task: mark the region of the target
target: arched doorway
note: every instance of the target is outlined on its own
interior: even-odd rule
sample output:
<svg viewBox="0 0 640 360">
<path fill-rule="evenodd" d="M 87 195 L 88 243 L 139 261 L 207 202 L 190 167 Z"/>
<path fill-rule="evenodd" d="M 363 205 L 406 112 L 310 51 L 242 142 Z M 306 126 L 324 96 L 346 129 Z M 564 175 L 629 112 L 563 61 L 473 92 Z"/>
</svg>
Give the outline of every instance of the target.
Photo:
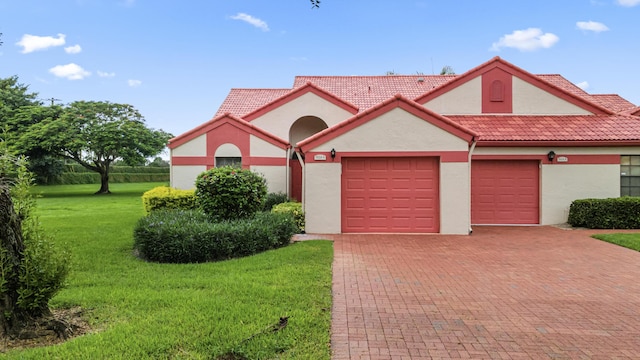
<svg viewBox="0 0 640 360">
<path fill-rule="evenodd" d="M 295 121 L 292 125 L 289 132 L 289 141 L 291 145 L 295 147 L 297 143 L 329 127 L 322 119 L 314 116 L 304 116 Z M 294 151 L 290 160 L 290 197 L 298 201 L 302 201 L 302 180 L 303 182 L 302 166 L 297 154 Z"/>
</svg>

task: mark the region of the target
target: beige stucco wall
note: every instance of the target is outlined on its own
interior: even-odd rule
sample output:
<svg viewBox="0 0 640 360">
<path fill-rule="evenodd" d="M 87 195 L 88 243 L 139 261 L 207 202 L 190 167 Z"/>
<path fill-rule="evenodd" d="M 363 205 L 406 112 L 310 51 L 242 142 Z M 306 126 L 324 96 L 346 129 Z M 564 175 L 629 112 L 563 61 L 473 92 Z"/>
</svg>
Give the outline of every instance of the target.
<svg viewBox="0 0 640 360">
<path fill-rule="evenodd" d="M 195 180 L 198 175 L 206 170 L 206 166 L 202 166 L 172 166 L 171 169 L 171 182 L 170 180 L 171 187 L 179 189 L 195 189 Z"/>
<path fill-rule="evenodd" d="M 541 171 L 541 225 L 565 223 L 567 219 L 571 202 L 577 199 L 618 197 L 620 193 L 620 165 L 567 165 L 554 164 L 550 165 L 543 165 Z"/>
<path fill-rule="evenodd" d="M 468 163 L 440 163 L 440 233 L 445 234 L 468 234 L 470 227 L 470 195 L 469 168 Z"/>
<path fill-rule="evenodd" d="M 469 148 L 467 142 L 415 116 L 401 109 L 396 108 L 360 126 L 356 129 L 341 135 L 310 151 L 329 151 L 333 148 L 336 152 L 347 151 L 465 151 Z"/>
<path fill-rule="evenodd" d="M 304 188 L 304 206 L 306 224 L 305 229 L 307 233 L 341 233 L 341 174 L 342 168 L 340 163 L 307 163 L 304 168 L 304 178 L 306 181 Z"/>
<path fill-rule="evenodd" d="M 225 143 L 225 144 L 220 145 L 215 151 L 214 157 L 242 157 L 242 155 L 240 149 L 234 144 L 229 143 Z"/>
<path fill-rule="evenodd" d="M 315 116 L 323 120 L 330 127 L 340 122 L 353 116 L 351 113 L 312 93 L 307 93 L 253 120 L 253 124 L 283 139 L 288 139 L 291 126 L 297 119 L 306 116 Z"/>
<path fill-rule="evenodd" d="M 254 135 L 250 135 L 250 156 L 255 157 L 267 157 L 286 158 L 286 150 L 272 144 Z"/>
<path fill-rule="evenodd" d="M 206 156 L 206 134 L 203 134 L 173 149 L 172 150 L 172 156 Z"/>
<path fill-rule="evenodd" d="M 424 104 L 424 106 L 433 111 L 440 114 L 451 115 L 478 114 L 482 114 L 482 81 L 480 76 L 475 78 Z"/>
<path fill-rule="evenodd" d="M 568 114 L 577 115 L 591 114 L 591 113 L 558 97 L 528 83 L 516 77 L 513 77 L 513 114 L 518 114 L 523 115 L 527 114 L 558 115 Z"/>
<path fill-rule="evenodd" d="M 252 171 L 262 175 L 267 181 L 268 192 L 280 192 L 287 193 L 286 184 L 286 166 L 249 166 Z"/>
</svg>

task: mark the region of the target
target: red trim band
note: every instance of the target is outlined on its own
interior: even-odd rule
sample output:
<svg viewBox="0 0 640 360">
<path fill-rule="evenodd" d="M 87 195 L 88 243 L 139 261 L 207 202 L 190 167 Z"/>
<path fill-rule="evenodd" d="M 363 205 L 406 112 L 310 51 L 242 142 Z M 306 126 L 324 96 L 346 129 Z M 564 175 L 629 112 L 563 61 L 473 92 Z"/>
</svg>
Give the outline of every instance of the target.
<svg viewBox="0 0 640 360">
<path fill-rule="evenodd" d="M 405 152 L 391 151 L 389 152 L 336 152 L 336 158 L 332 159 L 329 152 L 310 152 L 305 154 L 305 163 L 324 163 L 341 162 L 342 158 L 365 157 L 439 157 L 441 162 L 445 163 L 460 162 L 468 162 L 468 151 L 443 151 L 445 152 L 431 151 Z M 324 156 L 326 160 L 315 160 L 316 155 Z"/>
</svg>

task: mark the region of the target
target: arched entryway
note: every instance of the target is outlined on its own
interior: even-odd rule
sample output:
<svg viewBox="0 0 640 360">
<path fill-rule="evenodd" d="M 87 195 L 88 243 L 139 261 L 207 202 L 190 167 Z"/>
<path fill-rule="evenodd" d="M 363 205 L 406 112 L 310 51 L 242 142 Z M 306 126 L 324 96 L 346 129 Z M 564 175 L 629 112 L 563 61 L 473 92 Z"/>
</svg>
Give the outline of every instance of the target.
<svg viewBox="0 0 640 360">
<path fill-rule="evenodd" d="M 297 143 L 329 127 L 322 119 L 314 116 L 304 116 L 295 121 L 292 125 L 289 132 L 289 141 L 291 145 L 295 147 Z M 298 159 L 298 155 L 293 151 L 290 161 L 290 197 L 298 201 L 302 201 L 302 183 L 303 179 L 302 170 L 302 166 L 300 161 L 305 159 Z"/>
</svg>

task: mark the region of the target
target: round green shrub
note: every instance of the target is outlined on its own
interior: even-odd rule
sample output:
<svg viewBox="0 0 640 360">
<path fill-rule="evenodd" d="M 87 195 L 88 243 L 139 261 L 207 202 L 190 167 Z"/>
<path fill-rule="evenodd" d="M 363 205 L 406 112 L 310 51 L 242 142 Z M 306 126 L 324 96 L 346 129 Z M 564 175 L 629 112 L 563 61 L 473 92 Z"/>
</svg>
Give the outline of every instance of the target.
<svg viewBox="0 0 640 360">
<path fill-rule="evenodd" d="M 199 207 L 214 221 L 240 219 L 250 217 L 262 209 L 267 191 L 266 180 L 260 175 L 248 170 L 230 166 L 225 166 L 211 169 L 200 174 L 196 180 L 196 201 Z"/>
<path fill-rule="evenodd" d="M 274 213 L 280 213 L 289 214 L 293 217 L 296 224 L 300 233 L 305 233 L 305 215 L 302 209 L 302 204 L 298 202 L 286 202 L 275 205 L 271 211 Z"/>
<path fill-rule="evenodd" d="M 139 257 L 149 261 L 167 263 L 196 263 L 221 260 L 245 256 L 288 245 L 291 241 L 291 237 L 298 231 L 291 214 L 280 214 L 261 212 L 250 218 L 238 220 L 217 222 L 210 222 L 202 210 L 158 210 L 139 220 L 134 230 L 134 247 Z"/>
</svg>

